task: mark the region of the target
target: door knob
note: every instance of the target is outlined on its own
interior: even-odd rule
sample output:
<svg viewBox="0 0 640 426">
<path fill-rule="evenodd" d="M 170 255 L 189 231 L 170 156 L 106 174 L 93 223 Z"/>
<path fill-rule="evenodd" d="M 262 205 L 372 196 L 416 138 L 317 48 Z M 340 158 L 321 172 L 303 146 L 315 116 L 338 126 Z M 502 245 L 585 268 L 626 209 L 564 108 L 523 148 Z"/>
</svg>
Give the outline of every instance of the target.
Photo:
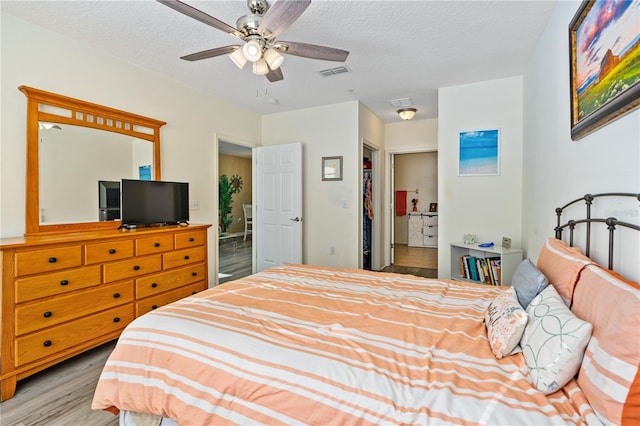
<svg viewBox="0 0 640 426">
<path fill-rule="evenodd" d="M 298 222 L 302 221 L 302 218 L 298 217 L 294 217 L 296 218 L 290 218 L 291 221 Z"/>
</svg>

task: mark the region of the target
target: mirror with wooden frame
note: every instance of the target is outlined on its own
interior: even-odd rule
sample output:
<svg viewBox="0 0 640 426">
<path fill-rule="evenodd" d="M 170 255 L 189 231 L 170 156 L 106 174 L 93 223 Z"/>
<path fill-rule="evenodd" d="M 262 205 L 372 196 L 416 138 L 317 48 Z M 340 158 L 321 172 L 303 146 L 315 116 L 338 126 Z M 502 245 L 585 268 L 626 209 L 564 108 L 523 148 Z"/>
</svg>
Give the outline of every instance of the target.
<svg viewBox="0 0 640 426">
<path fill-rule="evenodd" d="M 27 96 L 26 235 L 89 230 L 114 229 L 119 226 L 119 192 L 115 195 L 114 187 L 119 188 L 120 179 L 161 179 L 160 158 L 160 128 L 165 122 L 92 103 L 21 85 L 20 90 Z M 114 202 L 117 206 L 114 212 Z"/>
</svg>

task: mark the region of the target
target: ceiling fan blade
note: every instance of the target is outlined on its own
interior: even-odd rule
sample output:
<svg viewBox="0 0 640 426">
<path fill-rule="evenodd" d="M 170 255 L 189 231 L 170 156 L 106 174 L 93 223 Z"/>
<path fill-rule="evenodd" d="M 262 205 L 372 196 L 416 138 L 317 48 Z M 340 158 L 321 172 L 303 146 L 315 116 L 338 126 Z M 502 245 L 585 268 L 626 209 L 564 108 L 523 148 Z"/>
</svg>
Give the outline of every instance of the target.
<svg viewBox="0 0 640 426">
<path fill-rule="evenodd" d="M 179 59 L 190 61 L 194 61 L 211 58 L 231 53 L 241 47 L 238 45 L 229 45 L 231 46 L 226 46 L 207 50 L 199 52 L 184 56 Z"/>
<path fill-rule="evenodd" d="M 286 54 L 309 58 L 323 60 L 341 62 L 345 62 L 350 52 L 340 49 L 305 43 L 282 41 L 277 41 L 274 47 L 279 51 Z"/>
<path fill-rule="evenodd" d="M 311 0 L 277 0 L 266 12 L 258 28 L 259 34 L 268 39 L 272 39 L 276 37 L 294 23 L 307 8 L 310 4 Z"/>
<path fill-rule="evenodd" d="M 269 69 L 269 71 L 266 75 L 266 77 L 270 82 L 274 82 L 283 80 L 283 73 L 281 68 L 280 67 L 274 70 Z"/>
<path fill-rule="evenodd" d="M 212 27 L 244 40 L 244 35 L 239 30 L 195 8 L 178 0 L 157 0 L 158 2 L 175 10 L 187 16 L 197 20 Z"/>
</svg>

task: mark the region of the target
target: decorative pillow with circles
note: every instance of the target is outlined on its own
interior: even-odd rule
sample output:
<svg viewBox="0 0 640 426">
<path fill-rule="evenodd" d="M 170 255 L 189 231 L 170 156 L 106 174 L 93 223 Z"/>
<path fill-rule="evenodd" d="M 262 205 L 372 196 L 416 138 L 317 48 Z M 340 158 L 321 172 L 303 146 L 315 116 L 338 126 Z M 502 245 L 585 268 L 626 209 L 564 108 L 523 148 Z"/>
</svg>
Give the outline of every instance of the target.
<svg viewBox="0 0 640 426">
<path fill-rule="evenodd" d="M 576 317 L 564 303 L 554 286 L 547 286 L 539 295 L 535 297 L 526 310 L 529 318 L 520 343 L 526 363 L 530 373 L 530 379 L 535 387 L 546 395 L 557 391 L 570 381 L 579 370 L 592 330 L 592 325 Z"/>
<path fill-rule="evenodd" d="M 505 291 L 501 292 L 490 304 L 485 314 L 485 322 L 487 329 L 488 339 L 492 350 L 495 356 L 499 359 L 512 353 L 518 344 L 521 338 L 527 323 L 527 314 L 519 303 L 514 287 L 510 287 Z"/>
</svg>

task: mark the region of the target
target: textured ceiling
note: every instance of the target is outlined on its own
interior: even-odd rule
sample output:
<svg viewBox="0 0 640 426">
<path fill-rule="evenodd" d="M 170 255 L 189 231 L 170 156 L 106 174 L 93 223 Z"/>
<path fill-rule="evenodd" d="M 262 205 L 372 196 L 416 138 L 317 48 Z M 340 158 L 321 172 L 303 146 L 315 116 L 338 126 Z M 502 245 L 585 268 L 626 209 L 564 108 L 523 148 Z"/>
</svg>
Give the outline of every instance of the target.
<svg viewBox="0 0 640 426">
<path fill-rule="evenodd" d="M 410 97 L 417 112 L 416 119 L 437 118 L 437 88 L 521 75 L 533 49 L 550 15 L 555 2 L 539 0 L 527 1 L 343 1 L 315 0 L 298 20 L 277 39 L 317 44 L 343 49 L 351 52 L 345 64 L 351 72 L 323 78 L 318 71 L 343 64 L 286 55 L 282 68 L 285 79 L 271 84 L 264 77 L 252 75 L 249 65 L 241 71 L 225 56 L 194 62 L 180 61 L 179 56 L 238 42 L 234 37 L 185 16 L 155 1 L 149 0 L 125 1 L 120 0 L 86 1 L 15 1 L 1 0 L 2 11 L 82 42 L 96 49 L 180 81 L 246 108 L 264 114 L 355 100 L 359 100 L 386 123 L 400 120 L 388 100 Z M 234 27 L 237 18 L 248 13 L 245 1 L 184 1 Z"/>
</svg>

